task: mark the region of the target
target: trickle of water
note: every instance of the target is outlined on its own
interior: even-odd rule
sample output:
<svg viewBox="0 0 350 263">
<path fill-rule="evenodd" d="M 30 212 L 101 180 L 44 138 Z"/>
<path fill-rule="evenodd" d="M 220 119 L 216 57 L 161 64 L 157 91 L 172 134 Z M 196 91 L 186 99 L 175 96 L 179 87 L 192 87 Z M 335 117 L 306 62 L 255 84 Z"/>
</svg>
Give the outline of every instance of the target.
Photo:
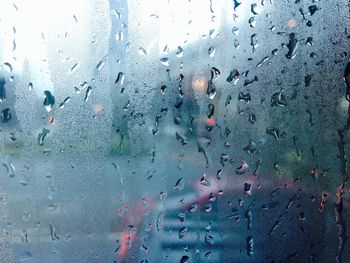
<svg viewBox="0 0 350 263">
<path fill-rule="evenodd" d="M 92 88 L 93 87 L 89 86 L 88 87 L 85 94 L 84 101 L 85 102 L 87 102 L 91 94 Z"/>
<path fill-rule="evenodd" d="M 51 111 L 53 106 L 55 103 L 55 99 L 53 95 L 52 95 L 50 91 L 46 90 L 44 92 L 45 98 L 43 104 L 47 112 L 50 112 Z"/>
<path fill-rule="evenodd" d="M 250 236 L 248 237 L 247 238 L 246 244 L 247 248 L 247 255 L 249 256 L 253 256 L 254 252 L 254 242 L 253 237 Z"/>
<path fill-rule="evenodd" d="M 49 224 L 50 231 L 50 235 L 52 239 L 52 241 L 59 240 L 59 238 L 56 232 L 56 229 L 54 225 L 53 224 Z"/>
<path fill-rule="evenodd" d="M 247 224 L 248 230 L 252 230 L 253 226 L 252 228 L 252 216 L 253 218 L 252 213 L 251 209 L 250 211 L 249 209 L 246 213 Z"/>
<path fill-rule="evenodd" d="M 289 44 L 288 42 L 287 46 L 289 50 L 287 54 L 285 55 L 287 59 L 292 59 L 296 56 L 296 52 L 298 48 L 299 44 L 299 42 L 296 38 L 296 34 L 295 33 L 291 33 L 289 36 Z"/>
<path fill-rule="evenodd" d="M 65 107 L 66 103 L 68 103 L 70 101 L 70 97 L 66 97 L 63 102 L 60 103 L 59 108 L 61 109 Z"/>
<path fill-rule="evenodd" d="M 262 64 L 268 61 L 269 60 L 269 56 L 265 56 L 256 66 L 257 68 L 258 66 L 258 68 L 262 66 Z"/>
<path fill-rule="evenodd" d="M 183 178 L 179 178 L 176 182 L 174 188 L 175 189 L 179 191 L 182 191 L 184 188 L 184 180 Z"/>
<path fill-rule="evenodd" d="M 103 67 L 105 63 L 102 59 L 96 66 L 96 67 L 97 72 L 101 72 L 100 71 Z"/>
<path fill-rule="evenodd" d="M 156 223 L 156 227 L 158 232 L 161 230 L 163 222 L 164 216 L 164 212 L 161 212 L 157 217 Z"/>
<path fill-rule="evenodd" d="M 71 70 L 70 68 L 71 73 L 75 72 L 78 67 L 79 63 L 75 63 L 71 68 Z"/>
</svg>

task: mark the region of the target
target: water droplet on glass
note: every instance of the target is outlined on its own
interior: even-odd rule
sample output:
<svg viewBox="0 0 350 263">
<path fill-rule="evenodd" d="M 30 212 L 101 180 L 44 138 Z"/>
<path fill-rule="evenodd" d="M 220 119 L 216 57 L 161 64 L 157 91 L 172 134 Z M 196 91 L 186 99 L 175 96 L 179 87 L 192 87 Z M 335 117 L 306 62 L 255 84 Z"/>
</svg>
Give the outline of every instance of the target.
<svg viewBox="0 0 350 263">
<path fill-rule="evenodd" d="M 63 102 L 60 103 L 59 108 L 61 109 L 65 107 L 66 103 L 68 103 L 70 101 L 70 97 L 66 97 Z"/>
<path fill-rule="evenodd" d="M 243 100 L 247 102 L 251 101 L 251 97 L 250 93 L 246 93 L 240 92 L 238 95 L 238 100 L 241 101 Z"/>
<path fill-rule="evenodd" d="M 51 111 L 53 106 L 55 103 L 55 99 L 53 95 L 52 95 L 50 91 L 45 90 L 44 92 L 45 98 L 43 104 L 47 112 L 50 112 Z"/>
<path fill-rule="evenodd" d="M 164 57 L 160 59 L 161 64 L 165 66 L 169 66 L 169 58 L 165 57 Z"/>
<path fill-rule="evenodd" d="M 187 143 L 187 138 L 183 133 L 182 131 L 176 131 L 176 138 L 179 142 L 180 140 L 181 145 L 186 145 Z"/>
<path fill-rule="evenodd" d="M 22 216 L 22 220 L 25 222 L 29 222 L 30 221 L 32 217 L 30 212 L 26 211 L 24 211 Z"/>
<path fill-rule="evenodd" d="M 205 138 L 199 138 L 197 142 L 198 148 L 198 152 L 204 153 L 202 154 L 204 155 L 206 162 L 206 166 L 209 167 L 209 159 L 206 149 L 210 143 L 211 141 L 209 139 Z"/>
<path fill-rule="evenodd" d="M 188 233 L 188 229 L 187 227 L 183 227 L 179 229 L 178 233 L 179 239 L 184 239 Z"/>
<path fill-rule="evenodd" d="M 143 55 L 147 55 L 147 53 L 146 49 L 142 48 L 144 47 L 139 47 L 138 52 L 139 50 L 139 54 L 145 56 Z"/>
<path fill-rule="evenodd" d="M 71 68 L 71 70 L 70 68 L 71 73 L 75 72 L 78 67 L 79 63 L 75 63 Z"/>
<path fill-rule="evenodd" d="M 184 257 L 183 255 L 180 261 L 180 263 L 189 263 L 189 257 L 185 255 Z"/>
<path fill-rule="evenodd" d="M 182 48 L 181 48 L 179 45 L 176 53 L 176 56 L 179 58 L 183 57 L 183 53 L 184 53 Z"/>
<path fill-rule="evenodd" d="M 208 80 L 208 84 L 206 93 L 209 99 L 214 99 L 216 95 L 216 90 L 215 86 L 211 80 Z"/>
<path fill-rule="evenodd" d="M 85 97 L 84 98 L 84 102 L 87 102 L 91 94 L 92 88 L 93 87 L 89 86 L 88 87 L 86 91 Z"/>
<path fill-rule="evenodd" d="M 251 35 L 251 39 L 250 43 L 253 49 L 253 51 L 254 53 L 259 44 L 258 43 L 257 34 L 253 34 Z"/>
<path fill-rule="evenodd" d="M 179 190 L 177 191 L 182 191 L 184 188 L 184 180 L 183 178 L 179 178 L 176 182 L 175 187 L 174 185 L 174 189 Z"/>
<path fill-rule="evenodd" d="M 240 45 L 239 40 L 237 39 L 234 40 L 234 45 L 235 49 L 239 49 Z"/>
<path fill-rule="evenodd" d="M 210 103 L 209 102 L 208 107 L 207 117 L 210 119 L 214 114 L 215 107 L 214 104 Z"/>
<path fill-rule="evenodd" d="M 37 141 L 38 139 L 38 144 L 39 146 L 43 146 L 44 144 L 44 142 L 45 138 L 50 131 L 49 129 L 43 128 L 41 132 L 38 135 Z"/>
<path fill-rule="evenodd" d="M 254 4 L 251 4 L 251 10 L 252 14 L 257 15 L 259 13 L 257 4 L 256 3 L 252 3 Z"/>
<path fill-rule="evenodd" d="M 208 233 L 206 233 L 205 236 L 205 243 L 209 244 L 210 245 L 214 245 L 214 237 Z"/>
<path fill-rule="evenodd" d="M 123 32 L 121 31 L 117 31 L 117 32 L 115 36 L 116 41 L 123 41 Z"/>
<path fill-rule="evenodd" d="M 167 87 L 166 85 L 162 85 L 160 89 L 160 93 L 163 94 L 165 94 L 166 93 Z"/>
<path fill-rule="evenodd" d="M 257 76 L 253 76 L 255 77 L 251 79 L 246 79 L 244 82 L 244 86 L 248 86 L 253 84 L 253 83 L 258 81 L 258 77 Z"/>
<path fill-rule="evenodd" d="M 265 56 L 256 66 L 257 68 L 258 66 L 258 68 L 262 66 L 262 64 L 268 61 L 269 60 L 269 56 Z"/>
<path fill-rule="evenodd" d="M 241 175 L 243 174 L 247 171 L 249 167 L 247 163 L 244 161 L 242 161 L 240 166 L 236 168 L 235 172 L 237 172 L 235 173 Z"/>
<path fill-rule="evenodd" d="M 119 72 L 115 81 L 115 84 L 119 86 L 123 85 L 124 81 L 124 78 L 125 76 L 123 72 Z"/>
<path fill-rule="evenodd" d="M 248 22 L 250 25 L 250 27 L 255 28 L 256 26 L 256 22 L 255 17 L 250 17 L 252 18 L 249 18 Z"/>
<path fill-rule="evenodd" d="M 233 27 L 232 29 L 232 33 L 236 36 L 238 36 L 239 32 L 239 28 L 237 27 Z"/>
<path fill-rule="evenodd" d="M 6 108 L 1 111 L 0 119 L 1 117 L 1 122 L 4 123 L 8 123 L 12 118 L 12 116 L 9 108 Z"/>
<path fill-rule="evenodd" d="M 215 48 L 211 46 L 208 50 L 209 57 L 214 57 L 216 49 Z"/>
<path fill-rule="evenodd" d="M 291 59 L 292 59 L 296 56 L 296 52 L 298 48 L 299 43 L 297 39 L 296 40 L 296 35 L 295 33 L 291 33 L 289 36 L 289 44 L 288 42 L 287 46 L 289 50 L 287 54 L 286 53 L 286 58 Z"/>
<path fill-rule="evenodd" d="M 13 71 L 13 67 L 12 66 L 9 62 L 6 62 L 2 64 L 6 67 L 4 68 L 10 72 L 11 72 Z"/>
<path fill-rule="evenodd" d="M 279 140 L 280 138 L 280 133 L 279 129 L 272 127 L 268 127 L 266 131 L 266 134 L 273 136 L 276 140 Z"/>
<path fill-rule="evenodd" d="M 319 9 L 316 5 L 312 5 L 308 7 L 309 12 L 311 16 L 314 15 L 317 10 L 319 10 Z"/>
<path fill-rule="evenodd" d="M 283 90 L 282 90 L 279 92 L 274 93 L 271 97 L 271 107 L 282 106 L 287 106 L 287 102 L 283 93 Z"/>
</svg>

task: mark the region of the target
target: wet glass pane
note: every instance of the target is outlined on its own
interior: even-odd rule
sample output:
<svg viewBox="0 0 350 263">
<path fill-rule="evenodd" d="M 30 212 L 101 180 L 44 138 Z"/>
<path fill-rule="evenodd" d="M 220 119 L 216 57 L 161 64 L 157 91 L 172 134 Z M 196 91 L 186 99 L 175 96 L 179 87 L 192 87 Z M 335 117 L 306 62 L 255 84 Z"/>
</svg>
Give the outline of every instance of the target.
<svg viewBox="0 0 350 263">
<path fill-rule="evenodd" d="M 348 0 L 76 0 L 1 0 L 0 8 L 0 262 L 144 262 L 231 262 L 235 263 L 248 262 L 350 262 L 349 228 L 350 216 L 349 168 L 350 152 L 350 8 Z"/>
</svg>

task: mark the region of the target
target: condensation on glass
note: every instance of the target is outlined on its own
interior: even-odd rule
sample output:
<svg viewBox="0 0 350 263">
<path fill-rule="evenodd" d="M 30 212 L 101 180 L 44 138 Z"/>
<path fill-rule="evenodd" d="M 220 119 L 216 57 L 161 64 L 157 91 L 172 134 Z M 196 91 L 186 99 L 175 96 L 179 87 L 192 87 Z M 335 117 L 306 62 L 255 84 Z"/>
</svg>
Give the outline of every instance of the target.
<svg viewBox="0 0 350 263">
<path fill-rule="evenodd" d="M 181 262 L 339 262 L 350 262 L 349 226 L 350 218 L 349 188 L 350 132 L 350 5 L 348 0 L 127 0 L 2 0 L 0 7 L 0 262 Z"/>
</svg>

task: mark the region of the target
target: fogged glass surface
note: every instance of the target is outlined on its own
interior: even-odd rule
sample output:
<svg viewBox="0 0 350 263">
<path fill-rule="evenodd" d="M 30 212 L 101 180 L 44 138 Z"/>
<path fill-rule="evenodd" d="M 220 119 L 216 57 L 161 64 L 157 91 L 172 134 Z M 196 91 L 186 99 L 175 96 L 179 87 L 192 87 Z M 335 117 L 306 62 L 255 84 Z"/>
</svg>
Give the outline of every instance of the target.
<svg viewBox="0 0 350 263">
<path fill-rule="evenodd" d="M 348 0 L 113 0 L 0 0 L 0 262 L 144 262 L 234 262 L 299 262 L 350 262 L 349 226 L 350 90 L 350 5 Z"/>
</svg>

